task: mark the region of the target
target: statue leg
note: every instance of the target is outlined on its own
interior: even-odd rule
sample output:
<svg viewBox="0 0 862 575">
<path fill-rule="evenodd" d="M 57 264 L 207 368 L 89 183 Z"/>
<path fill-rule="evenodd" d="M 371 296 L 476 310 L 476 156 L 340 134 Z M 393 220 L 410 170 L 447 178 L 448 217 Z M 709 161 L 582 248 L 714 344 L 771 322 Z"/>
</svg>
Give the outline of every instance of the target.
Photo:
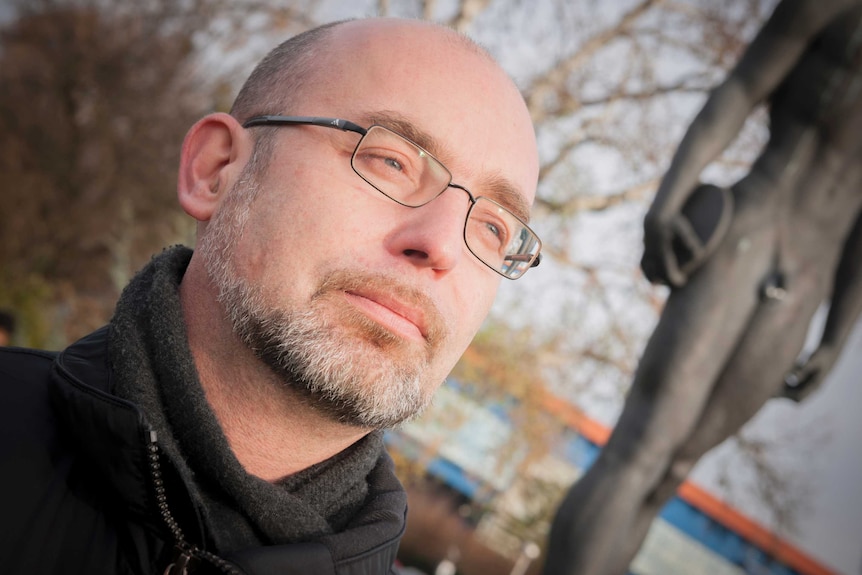
<svg viewBox="0 0 862 575">
<path fill-rule="evenodd" d="M 781 396 L 800 402 L 819 387 L 837 360 L 846 340 L 855 324 L 862 315 L 862 211 L 861 209 L 854 226 L 844 244 L 841 259 L 836 270 L 827 320 L 818 348 L 803 362 L 797 364 L 785 380 Z"/>
<path fill-rule="evenodd" d="M 771 265 L 774 230 L 759 225 L 758 213 L 736 217 L 723 243 L 685 287 L 671 293 L 662 316 L 644 353 L 622 414 L 609 441 L 595 463 L 567 494 L 554 519 L 545 571 L 546 575 L 622 575 L 629 563 L 623 558 L 650 497 L 673 465 L 673 456 L 693 432 L 712 393 L 713 386 L 733 353 L 759 303 L 758 290 L 763 274 Z"/>
<path fill-rule="evenodd" d="M 786 296 L 780 301 L 766 299 L 760 303 L 737 347 L 715 385 L 690 435 L 672 455 L 664 476 L 645 500 L 634 523 L 630 540 L 626 542 L 626 551 L 619 554 L 619 565 L 617 570 L 626 568 L 637 552 L 655 517 L 704 454 L 735 433 L 760 410 L 767 400 L 774 396 L 783 384 L 784 375 L 793 364 L 804 344 L 808 326 L 820 303 L 827 294 L 827 282 L 822 280 L 828 273 L 824 266 L 812 261 L 812 269 L 802 271 L 790 279 Z"/>
</svg>

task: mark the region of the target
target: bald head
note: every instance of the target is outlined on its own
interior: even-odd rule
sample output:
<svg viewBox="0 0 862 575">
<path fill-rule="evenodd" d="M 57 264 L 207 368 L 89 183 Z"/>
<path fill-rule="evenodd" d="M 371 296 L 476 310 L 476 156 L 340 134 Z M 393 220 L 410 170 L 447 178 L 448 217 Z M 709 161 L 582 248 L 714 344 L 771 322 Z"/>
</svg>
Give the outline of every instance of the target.
<svg viewBox="0 0 862 575">
<path fill-rule="evenodd" d="M 244 84 L 231 109 L 231 114 L 241 122 L 254 115 L 286 112 L 295 107 L 294 102 L 299 98 L 303 88 L 312 80 L 316 71 L 326 70 L 323 64 L 324 56 L 338 50 L 337 45 L 347 45 L 350 52 L 357 57 L 361 54 L 363 39 L 376 35 L 386 35 L 405 36 L 416 30 L 437 36 L 453 45 L 481 56 L 493 64 L 493 59 L 487 51 L 466 36 L 450 29 L 425 21 L 380 18 L 365 20 L 345 20 L 329 23 L 303 32 L 285 41 L 272 50 L 257 66 Z M 337 37 L 343 42 L 333 42 L 333 37 Z"/>
<path fill-rule="evenodd" d="M 488 142 L 490 149 L 496 149 L 500 138 L 510 138 L 526 144 L 531 150 L 518 164 L 534 174 L 521 174 L 534 183 L 522 191 L 530 203 L 534 194 L 538 165 L 532 122 L 519 90 L 486 50 L 464 35 L 445 27 L 425 21 L 390 18 L 336 21 L 302 33 L 280 44 L 255 68 L 236 99 L 231 114 L 241 122 L 258 115 L 278 114 L 334 117 L 372 123 L 383 113 L 392 116 L 407 116 L 410 122 L 425 117 L 422 127 L 428 132 L 438 133 L 449 121 L 455 121 L 464 129 L 459 132 L 475 135 L 474 125 L 496 127 Z M 260 155 L 267 156 L 274 130 L 262 129 L 255 132 Z M 444 151 L 442 158 L 451 169 L 456 159 L 449 160 Z M 462 138 L 456 129 L 451 137 Z"/>
</svg>

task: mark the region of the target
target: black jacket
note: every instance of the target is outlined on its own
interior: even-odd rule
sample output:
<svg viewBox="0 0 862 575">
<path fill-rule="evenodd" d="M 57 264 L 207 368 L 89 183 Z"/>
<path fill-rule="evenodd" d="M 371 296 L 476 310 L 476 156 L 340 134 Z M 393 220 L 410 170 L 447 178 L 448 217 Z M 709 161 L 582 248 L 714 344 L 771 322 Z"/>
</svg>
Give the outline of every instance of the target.
<svg viewBox="0 0 862 575">
<path fill-rule="evenodd" d="M 135 405 L 111 394 L 110 370 L 106 364 L 106 329 L 99 330 L 58 354 L 19 348 L 0 348 L 0 534 L 0 569 L 5 574 L 162 574 L 168 565 L 191 559 L 189 573 L 302 574 L 389 574 L 404 525 L 403 509 L 371 510 L 358 527 L 310 542 L 252 548 L 219 558 L 200 547 L 202 525 L 191 505 L 179 476 L 158 448 L 158 440 Z"/>
</svg>

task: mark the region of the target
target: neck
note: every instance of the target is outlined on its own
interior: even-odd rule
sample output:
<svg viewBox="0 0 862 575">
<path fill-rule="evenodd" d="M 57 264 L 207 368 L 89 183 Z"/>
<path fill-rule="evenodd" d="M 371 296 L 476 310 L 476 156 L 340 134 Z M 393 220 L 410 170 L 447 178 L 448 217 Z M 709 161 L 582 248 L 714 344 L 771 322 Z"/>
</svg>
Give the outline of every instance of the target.
<svg viewBox="0 0 862 575">
<path fill-rule="evenodd" d="M 305 401 L 251 352 L 234 333 L 214 295 L 214 289 L 208 280 L 199 259 L 193 257 L 180 286 L 180 296 L 191 350 L 206 398 L 221 426 L 235 455 L 247 472 L 268 481 L 275 481 L 325 460 L 344 450 L 367 434 L 369 430 L 345 425 L 334 421 Z"/>
</svg>

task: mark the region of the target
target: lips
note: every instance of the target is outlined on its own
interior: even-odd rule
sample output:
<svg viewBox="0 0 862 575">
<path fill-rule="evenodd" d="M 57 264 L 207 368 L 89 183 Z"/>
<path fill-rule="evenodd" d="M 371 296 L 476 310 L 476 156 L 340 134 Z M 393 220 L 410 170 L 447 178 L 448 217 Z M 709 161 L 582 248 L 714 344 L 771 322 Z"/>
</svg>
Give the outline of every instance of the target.
<svg viewBox="0 0 862 575">
<path fill-rule="evenodd" d="M 369 319 L 395 335 L 404 338 L 423 341 L 428 346 L 435 347 L 444 338 L 447 331 L 443 316 L 431 298 L 421 289 L 406 285 L 401 278 L 346 269 L 339 269 L 328 273 L 324 278 L 314 298 L 339 294 L 350 304 Z"/>
<path fill-rule="evenodd" d="M 427 340 L 429 331 L 425 319 L 425 313 L 421 308 L 410 305 L 399 299 L 383 293 L 360 290 L 350 290 L 344 292 L 353 303 L 364 311 L 374 319 L 389 329 L 411 338 L 418 336 Z"/>
</svg>

